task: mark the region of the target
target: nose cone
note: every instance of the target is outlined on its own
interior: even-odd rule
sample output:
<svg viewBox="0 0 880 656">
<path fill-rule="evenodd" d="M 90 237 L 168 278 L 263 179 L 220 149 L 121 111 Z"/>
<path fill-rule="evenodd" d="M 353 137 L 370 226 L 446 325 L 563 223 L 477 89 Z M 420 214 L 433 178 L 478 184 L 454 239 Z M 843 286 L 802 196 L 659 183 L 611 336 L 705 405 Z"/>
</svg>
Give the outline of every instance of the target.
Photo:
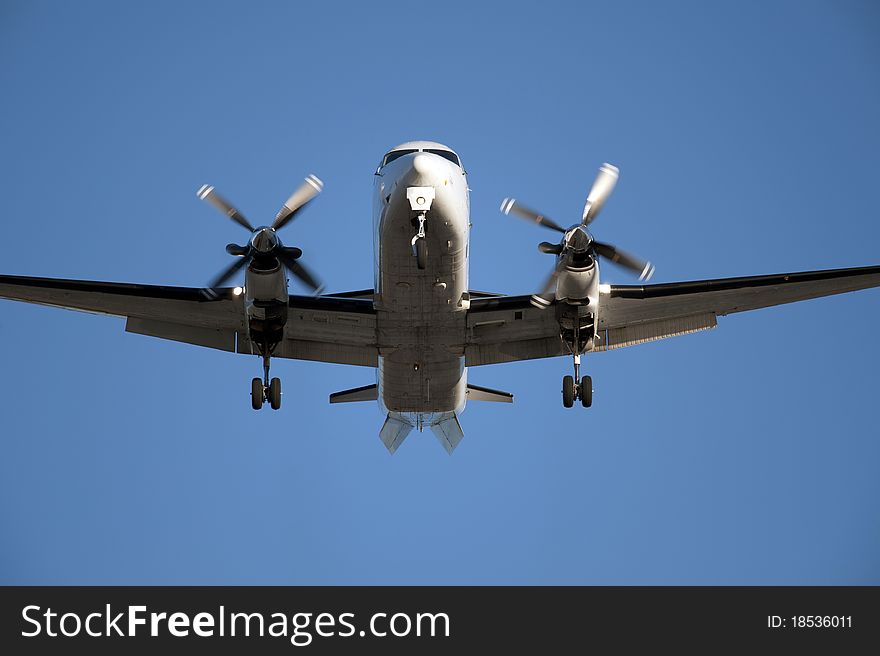
<svg viewBox="0 0 880 656">
<path fill-rule="evenodd" d="M 567 236 L 567 242 L 569 247 L 576 251 L 585 251 L 589 246 L 592 241 L 591 237 L 582 226 L 579 226 L 569 232 Z"/>
<path fill-rule="evenodd" d="M 432 171 L 432 158 L 430 155 L 423 153 L 418 153 L 413 159 L 412 167 L 415 172 L 421 175 L 429 175 Z"/>
<path fill-rule="evenodd" d="M 270 253 L 278 244 L 278 239 L 274 232 L 271 228 L 265 227 L 257 230 L 252 238 L 251 243 L 255 250 L 262 253 Z"/>
<path fill-rule="evenodd" d="M 447 162 L 442 158 L 433 154 L 420 152 L 413 157 L 407 183 L 414 186 L 434 186 L 442 184 L 442 180 L 446 177 L 447 169 Z"/>
</svg>

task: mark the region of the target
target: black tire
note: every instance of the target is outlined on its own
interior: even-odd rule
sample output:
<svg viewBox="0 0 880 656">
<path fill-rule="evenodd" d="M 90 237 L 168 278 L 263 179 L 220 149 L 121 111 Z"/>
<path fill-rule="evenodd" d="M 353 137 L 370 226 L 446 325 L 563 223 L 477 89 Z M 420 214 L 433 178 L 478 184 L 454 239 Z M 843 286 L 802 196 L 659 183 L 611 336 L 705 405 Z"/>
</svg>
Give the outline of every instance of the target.
<svg viewBox="0 0 880 656">
<path fill-rule="evenodd" d="M 263 404 L 263 383 L 261 378 L 252 378 L 252 389 L 251 393 L 252 401 L 252 407 L 255 411 L 261 409 Z"/>
<path fill-rule="evenodd" d="M 281 382 L 279 378 L 273 378 L 270 382 L 268 393 L 268 399 L 273 410 L 278 410 L 281 406 Z"/>
<path fill-rule="evenodd" d="M 416 251 L 417 265 L 420 270 L 425 270 L 427 263 L 427 246 L 425 238 L 421 238 L 416 241 Z"/>
<path fill-rule="evenodd" d="M 582 405 L 583 407 L 588 408 L 592 406 L 592 380 L 590 376 L 584 376 L 581 380 L 580 396 Z"/>
<path fill-rule="evenodd" d="M 564 407 L 569 408 L 573 407 L 575 395 L 574 390 L 574 380 L 572 376 L 565 376 L 563 379 L 562 394 Z"/>
</svg>

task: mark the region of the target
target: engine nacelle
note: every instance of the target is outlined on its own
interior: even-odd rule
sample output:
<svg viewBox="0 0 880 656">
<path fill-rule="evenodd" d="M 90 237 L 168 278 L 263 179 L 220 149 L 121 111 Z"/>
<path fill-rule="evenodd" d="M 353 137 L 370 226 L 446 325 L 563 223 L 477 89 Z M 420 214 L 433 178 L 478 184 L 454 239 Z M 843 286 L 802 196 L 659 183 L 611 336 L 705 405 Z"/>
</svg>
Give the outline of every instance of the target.
<svg viewBox="0 0 880 656">
<path fill-rule="evenodd" d="M 598 285 L 599 281 L 598 264 L 594 258 L 588 266 L 580 267 L 569 265 L 564 266 L 557 277 L 556 294 L 556 300 L 577 305 L 589 305 L 595 307 L 598 300 Z"/>
<path fill-rule="evenodd" d="M 260 352 L 272 352 L 277 344 L 283 340 L 285 327 L 288 315 L 288 296 L 286 275 L 279 264 L 271 269 L 264 269 L 249 267 L 246 273 L 245 306 L 248 322 L 248 329 L 251 342 L 259 348 Z"/>
<path fill-rule="evenodd" d="M 286 306 L 288 299 L 287 283 L 286 276 L 278 262 L 275 267 L 267 270 L 259 269 L 253 266 L 249 267 L 246 273 L 246 283 L 245 287 L 247 300 L 261 301 L 265 302 L 274 301 L 283 302 Z"/>
</svg>

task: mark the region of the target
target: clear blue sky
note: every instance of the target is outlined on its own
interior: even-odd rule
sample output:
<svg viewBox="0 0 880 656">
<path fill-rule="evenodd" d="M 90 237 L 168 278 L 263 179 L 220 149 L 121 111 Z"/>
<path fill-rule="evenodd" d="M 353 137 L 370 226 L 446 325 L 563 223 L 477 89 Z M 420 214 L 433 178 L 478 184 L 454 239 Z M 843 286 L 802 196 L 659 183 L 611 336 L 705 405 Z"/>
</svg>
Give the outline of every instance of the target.
<svg viewBox="0 0 880 656">
<path fill-rule="evenodd" d="M 534 247 L 547 234 L 498 213 L 500 198 L 513 194 L 564 222 L 575 220 L 599 164 L 608 160 L 621 168 L 621 181 L 594 229 L 597 236 L 655 261 L 656 282 L 880 264 L 877 187 L 880 176 L 880 12 L 873 2 L 739 2 L 514 3 L 4 2 L 0 7 L 0 232 L 2 273 L 199 286 L 230 260 L 222 248 L 244 233 L 195 198 L 199 185 L 212 182 L 258 223 L 269 219 L 307 172 L 325 180 L 325 192 L 285 234 L 333 291 L 372 285 L 370 193 L 374 166 L 388 147 L 416 137 L 446 142 L 463 157 L 472 190 L 471 287 L 515 294 L 536 291 L 551 262 Z M 515 392 L 514 406 L 471 403 L 462 418 L 466 438 L 450 459 L 429 433 L 413 434 L 393 458 L 376 437 L 382 419 L 372 403 L 329 407 L 329 393 L 373 382 L 372 370 L 287 361 L 273 365 L 285 384 L 285 406 L 277 413 L 249 409 L 249 385 L 259 360 L 124 333 L 121 320 L 0 301 L 0 537 L 0 584 L 318 583 L 879 584 L 880 572 L 880 431 L 877 420 L 879 292 L 875 290 L 721 319 L 717 330 L 585 358 L 596 389 L 593 409 L 563 410 L 558 390 L 571 362 L 561 359 L 473 369 L 470 381 Z M 606 265 L 606 282 L 630 283 L 633 277 Z"/>
</svg>

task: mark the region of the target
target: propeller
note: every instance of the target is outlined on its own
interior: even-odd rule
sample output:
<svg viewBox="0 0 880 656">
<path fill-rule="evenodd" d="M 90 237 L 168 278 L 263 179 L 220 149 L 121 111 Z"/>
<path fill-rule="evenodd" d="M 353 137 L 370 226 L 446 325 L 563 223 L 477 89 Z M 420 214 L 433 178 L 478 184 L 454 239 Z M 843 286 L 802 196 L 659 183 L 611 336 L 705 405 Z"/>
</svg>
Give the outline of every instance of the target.
<svg viewBox="0 0 880 656">
<path fill-rule="evenodd" d="M 502 201 L 501 210 L 506 215 L 512 212 L 522 218 L 533 221 L 544 227 L 564 234 L 567 230 L 551 219 L 519 203 L 514 199 L 510 198 L 506 198 Z"/>
<path fill-rule="evenodd" d="M 619 175 L 619 168 L 605 162 L 601 167 L 586 200 L 582 216 L 581 225 L 587 226 L 596 218 L 616 185 Z"/>
<path fill-rule="evenodd" d="M 213 288 L 222 286 L 247 264 L 249 263 L 249 259 L 246 257 L 240 257 L 217 275 L 210 281 L 204 292 L 210 292 Z"/>
<path fill-rule="evenodd" d="M 649 280 L 653 275 L 656 267 L 648 261 L 644 261 L 615 247 L 615 246 L 601 242 L 593 241 L 593 250 L 599 255 L 611 261 L 638 274 L 640 280 Z"/>
<path fill-rule="evenodd" d="M 203 291 L 206 298 L 217 298 L 213 288 L 222 286 L 242 269 L 253 262 L 264 263 L 269 269 L 274 261 L 280 262 L 290 273 L 317 294 L 323 289 L 317 277 L 298 260 L 302 255 L 302 250 L 296 247 L 285 247 L 275 232 L 288 224 L 320 193 L 324 183 L 314 175 L 309 175 L 287 200 L 277 214 L 271 226 L 254 227 L 243 214 L 224 198 L 216 192 L 213 186 L 203 185 L 197 192 L 198 198 L 205 201 L 251 233 L 248 243 L 244 246 L 232 243 L 226 246 L 227 253 L 239 258 L 215 276 Z"/>
<path fill-rule="evenodd" d="M 546 295 L 553 286 L 565 265 L 565 253 L 577 254 L 590 253 L 604 258 L 638 275 L 641 280 L 648 280 L 654 274 L 654 266 L 650 263 L 623 251 L 610 244 L 596 241 L 587 230 L 587 226 L 597 218 L 614 188 L 619 177 L 619 168 L 605 162 L 601 167 L 587 197 L 580 222 L 567 229 L 545 215 L 523 205 L 512 198 L 505 198 L 502 202 L 500 210 L 506 215 L 513 214 L 546 228 L 564 234 L 560 243 L 542 242 L 537 246 L 540 252 L 558 256 L 563 255 L 545 283 L 541 294 Z"/>
<path fill-rule="evenodd" d="M 272 226 L 273 230 L 278 230 L 288 223 L 312 201 L 323 190 L 323 182 L 315 176 L 311 174 L 305 178 L 303 183 L 288 199 L 279 211 Z"/>
<path fill-rule="evenodd" d="M 203 185 L 197 192 L 198 197 L 212 205 L 240 225 L 253 233 L 254 228 L 246 218 L 242 214 L 220 195 L 216 193 L 213 186 Z"/>
</svg>

